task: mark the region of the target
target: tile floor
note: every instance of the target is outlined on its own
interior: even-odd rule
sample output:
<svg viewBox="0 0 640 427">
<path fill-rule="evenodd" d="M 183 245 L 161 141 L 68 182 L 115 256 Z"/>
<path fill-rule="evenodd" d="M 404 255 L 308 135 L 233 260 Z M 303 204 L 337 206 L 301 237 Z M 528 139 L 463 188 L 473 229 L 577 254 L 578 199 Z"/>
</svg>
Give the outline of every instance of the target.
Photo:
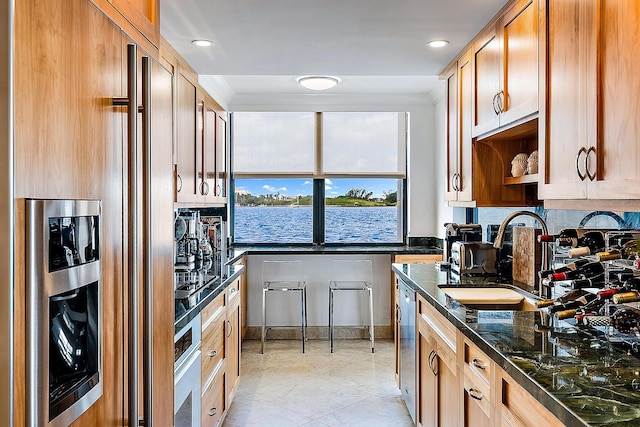
<svg viewBox="0 0 640 427">
<path fill-rule="evenodd" d="M 376 340 L 376 353 L 371 354 L 369 340 L 339 340 L 334 343 L 334 354 L 329 353 L 329 343 L 325 340 L 309 340 L 305 355 L 301 351 L 301 340 L 272 340 L 265 343 L 265 354 L 260 354 L 260 340 L 244 340 L 242 350 L 241 379 L 238 391 L 224 422 L 223 427 L 250 426 L 391 426 L 414 426 L 394 380 L 394 349 L 392 340 Z"/>
</svg>

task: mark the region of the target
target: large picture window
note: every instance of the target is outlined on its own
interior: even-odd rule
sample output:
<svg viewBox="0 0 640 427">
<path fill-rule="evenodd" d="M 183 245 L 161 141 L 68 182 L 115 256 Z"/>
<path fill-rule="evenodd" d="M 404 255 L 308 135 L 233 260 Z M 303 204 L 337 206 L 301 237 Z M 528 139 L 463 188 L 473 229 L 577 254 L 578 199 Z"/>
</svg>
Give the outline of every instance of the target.
<svg viewBox="0 0 640 427">
<path fill-rule="evenodd" d="M 232 178 L 234 182 L 233 209 L 233 235 L 236 243 L 397 243 L 403 241 L 403 184 L 406 177 L 406 113 L 237 113 L 232 113 Z"/>
</svg>

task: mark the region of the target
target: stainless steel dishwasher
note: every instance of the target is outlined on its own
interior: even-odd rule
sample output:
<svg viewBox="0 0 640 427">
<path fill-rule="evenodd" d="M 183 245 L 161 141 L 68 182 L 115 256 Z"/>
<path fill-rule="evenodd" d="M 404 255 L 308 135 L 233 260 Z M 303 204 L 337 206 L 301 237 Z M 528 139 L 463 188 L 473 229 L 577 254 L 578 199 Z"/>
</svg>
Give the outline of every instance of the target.
<svg viewBox="0 0 640 427">
<path fill-rule="evenodd" d="M 415 340 L 416 334 L 416 319 L 415 315 L 416 305 L 416 293 L 414 289 L 401 280 L 400 285 L 400 387 L 402 392 L 402 396 L 414 422 L 416 421 L 416 352 Z"/>
</svg>

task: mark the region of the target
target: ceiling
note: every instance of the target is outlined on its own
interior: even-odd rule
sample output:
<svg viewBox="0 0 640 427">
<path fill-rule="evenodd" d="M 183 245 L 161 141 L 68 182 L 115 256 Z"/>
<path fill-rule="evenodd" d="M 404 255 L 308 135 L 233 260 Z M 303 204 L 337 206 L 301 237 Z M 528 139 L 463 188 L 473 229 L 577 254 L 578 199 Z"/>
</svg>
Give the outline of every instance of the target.
<svg viewBox="0 0 640 427">
<path fill-rule="evenodd" d="M 312 92 L 299 86 L 295 78 L 304 75 L 328 74 L 339 78 L 342 83 L 322 94 L 343 95 L 428 95 L 438 84 L 437 75 L 504 5 L 506 0 L 167 0 L 161 0 L 161 34 L 218 93 L 230 103 L 239 97 L 274 95 L 308 95 Z M 445 38 L 451 44 L 441 49 L 426 47 L 426 41 Z M 197 47 L 190 43 L 194 39 L 209 39 L 215 43 L 210 47 Z"/>
</svg>

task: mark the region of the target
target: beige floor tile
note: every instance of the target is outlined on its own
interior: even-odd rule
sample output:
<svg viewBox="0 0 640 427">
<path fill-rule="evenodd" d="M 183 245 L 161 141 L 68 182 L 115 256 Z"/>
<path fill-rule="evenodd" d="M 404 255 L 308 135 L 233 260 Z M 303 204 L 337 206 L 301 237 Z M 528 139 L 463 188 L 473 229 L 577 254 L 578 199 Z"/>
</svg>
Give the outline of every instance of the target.
<svg viewBox="0 0 640 427">
<path fill-rule="evenodd" d="M 265 354 L 260 354 L 260 342 L 256 340 L 247 340 L 243 342 L 240 386 L 224 423 L 224 427 L 257 426 L 298 426 L 315 427 L 338 426 L 409 426 L 413 425 L 395 382 L 393 369 L 394 363 L 393 342 L 389 340 L 376 340 L 376 352 L 372 354 L 368 340 L 335 340 L 334 353 L 330 353 L 329 344 L 326 340 L 308 340 L 306 353 L 302 354 L 300 340 L 273 340 L 266 343 Z"/>
</svg>

